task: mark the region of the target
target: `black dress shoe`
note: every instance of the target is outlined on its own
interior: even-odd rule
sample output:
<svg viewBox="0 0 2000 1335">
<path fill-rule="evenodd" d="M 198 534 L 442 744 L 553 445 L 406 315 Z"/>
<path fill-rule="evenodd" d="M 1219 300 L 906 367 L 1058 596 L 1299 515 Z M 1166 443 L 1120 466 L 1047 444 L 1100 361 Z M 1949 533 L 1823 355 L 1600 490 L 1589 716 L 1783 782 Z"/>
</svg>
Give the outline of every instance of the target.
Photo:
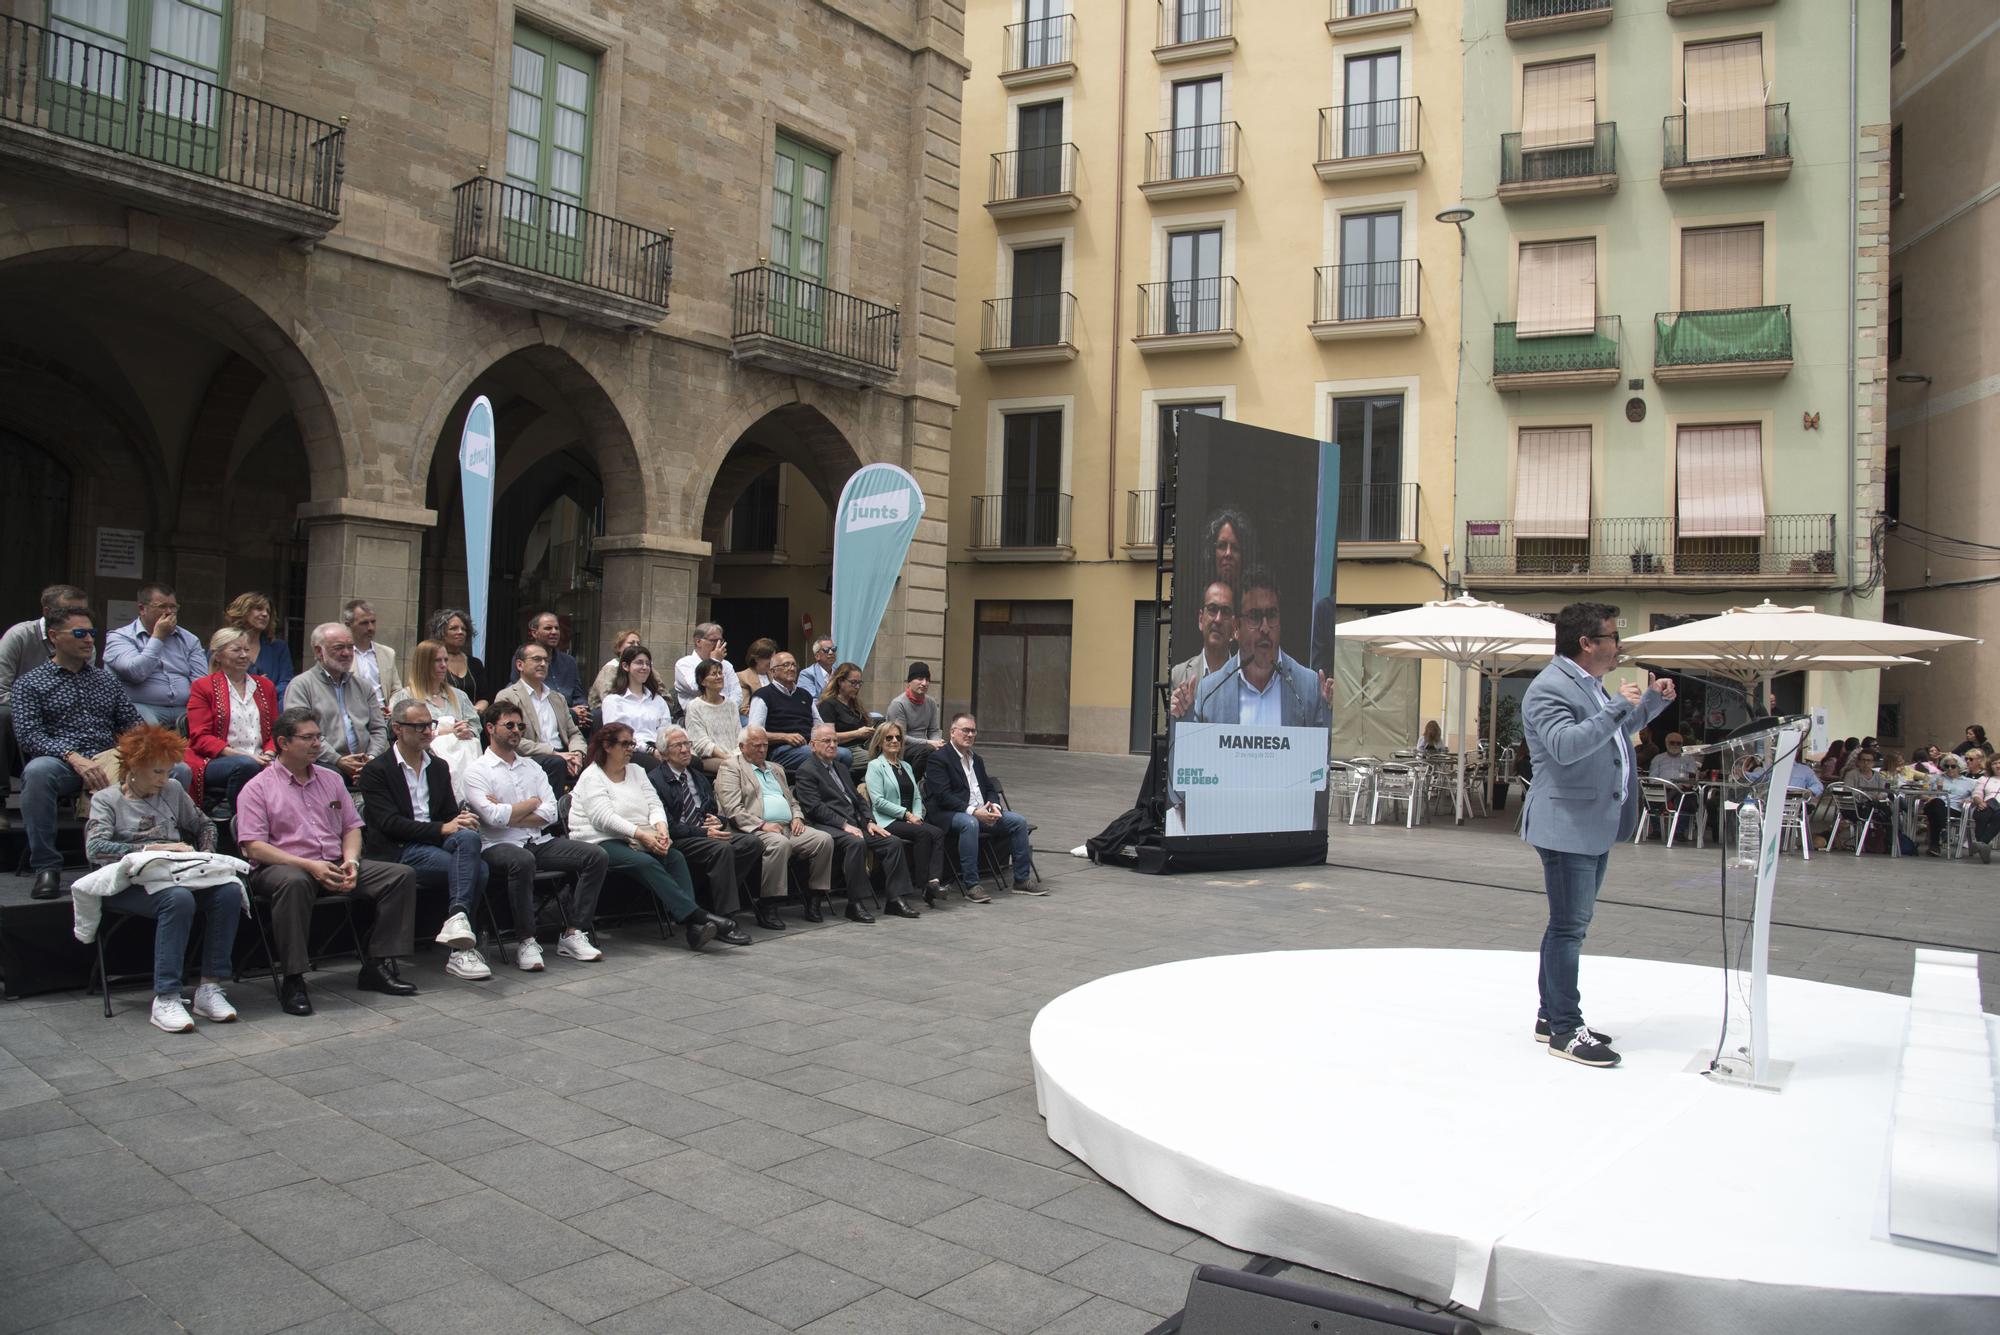
<svg viewBox="0 0 2000 1335">
<path fill-rule="evenodd" d="M 859 902 L 851 899 L 848 903 L 845 916 L 851 921 L 859 923 L 872 923 L 876 921 L 875 917 L 862 907 Z"/>
<path fill-rule="evenodd" d="M 763 900 L 758 900 L 754 906 L 755 920 L 760 927 L 768 930 L 777 931 L 785 930 L 786 925 L 775 906 Z"/>
<path fill-rule="evenodd" d="M 394 972 L 394 962 L 365 959 L 357 976 L 356 988 L 394 996 L 414 996 L 418 990 L 414 985 L 400 979 Z"/>
<path fill-rule="evenodd" d="M 296 1016 L 309 1016 L 314 1014 L 314 1007 L 303 975 L 292 974 L 283 976 L 280 986 L 280 1004 L 285 1013 Z"/>
<path fill-rule="evenodd" d="M 744 946 L 752 944 L 753 940 L 735 920 L 727 916 L 710 914 L 707 919 L 715 927 L 714 939 L 724 944 L 735 946 Z"/>
<path fill-rule="evenodd" d="M 884 912 L 891 916 L 913 919 L 921 917 L 920 913 L 905 903 L 900 897 L 890 897 L 884 901 Z"/>
<path fill-rule="evenodd" d="M 927 908 L 935 908 L 938 897 L 944 890 L 937 882 L 927 884 L 923 891 L 923 897 Z"/>
<path fill-rule="evenodd" d="M 690 951 L 701 951 L 718 933 L 715 923 L 702 913 L 681 924 L 684 942 Z"/>
<path fill-rule="evenodd" d="M 805 897 L 803 912 L 804 919 L 811 923 L 820 923 L 826 921 L 821 906 L 821 900 L 826 897 L 816 893 L 810 893 Z"/>
<path fill-rule="evenodd" d="M 47 869 L 36 873 L 31 891 L 31 898 L 38 900 L 49 900 L 57 898 L 60 893 L 60 869 Z"/>
</svg>

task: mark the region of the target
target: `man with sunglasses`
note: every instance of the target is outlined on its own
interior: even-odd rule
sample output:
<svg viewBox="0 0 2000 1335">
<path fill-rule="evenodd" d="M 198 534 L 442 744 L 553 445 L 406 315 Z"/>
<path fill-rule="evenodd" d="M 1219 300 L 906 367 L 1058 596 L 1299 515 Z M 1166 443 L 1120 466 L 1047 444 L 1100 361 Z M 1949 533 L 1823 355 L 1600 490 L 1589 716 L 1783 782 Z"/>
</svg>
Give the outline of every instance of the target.
<svg viewBox="0 0 2000 1335">
<path fill-rule="evenodd" d="M 1540 949 L 1539 1004 L 1535 1039 L 1549 1044 L 1550 1054 L 1588 1066 L 1611 1067 L 1620 1063 L 1610 1036 L 1583 1023 L 1578 978 L 1581 949 L 1614 842 L 1632 838 L 1641 813 L 1641 779 L 1630 739 L 1676 698 L 1674 681 L 1648 674 L 1646 687 L 1627 681 L 1612 695 L 1601 680 L 1618 663 L 1621 642 L 1615 606 L 1580 601 L 1561 608 L 1555 623 L 1555 655 L 1528 689 L 1522 703 L 1523 730 L 1536 775 L 1523 810 L 1522 838 L 1535 847 L 1543 866 L 1550 913 Z"/>
<path fill-rule="evenodd" d="M 4 796 L 6 789 L 21 762 L 16 756 L 11 711 L 12 686 L 19 677 L 50 660 L 51 655 L 46 620 L 61 609 L 87 610 L 89 605 L 84 590 L 68 584 L 55 584 L 42 589 L 39 600 L 40 616 L 13 624 L 0 638 L 0 796 Z M 5 812 L 0 810 L 0 831 L 8 828 Z"/>
</svg>

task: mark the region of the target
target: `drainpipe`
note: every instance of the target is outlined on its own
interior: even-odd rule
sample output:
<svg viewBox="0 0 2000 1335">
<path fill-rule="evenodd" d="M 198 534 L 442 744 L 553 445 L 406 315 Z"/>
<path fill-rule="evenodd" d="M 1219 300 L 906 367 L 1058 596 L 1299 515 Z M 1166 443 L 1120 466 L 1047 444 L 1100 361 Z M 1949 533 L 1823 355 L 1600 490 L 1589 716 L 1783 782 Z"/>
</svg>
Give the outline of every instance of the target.
<svg viewBox="0 0 2000 1335">
<path fill-rule="evenodd" d="M 1859 583 L 1856 566 L 1858 506 L 1856 453 L 1858 446 L 1857 404 L 1858 338 L 1856 327 L 1858 284 L 1855 267 L 1858 262 L 1858 139 L 1858 0 L 1849 0 L 1849 112 L 1848 116 L 1849 152 L 1848 192 L 1847 385 L 1848 401 L 1847 493 L 1849 537 L 1847 553 L 1849 581 L 1843 596 L 1842 613 L 1851 615 L 1854 609 L 1854 592 Z M 1886 430 L 1886 404 L 1882 404 L 1884 425 Z M 1887 283 L 1886 271 L 1879 280 Z"/>
<path fill-rule="evenodd" d="M 1120 390 L 1122 357 L 1123 263 L 1123 226 L 1125 214 L 1127 87 L 1129 68 L 1129 33 L 1131 0 L 1121 0 L 1118 106 L 1115 135 L 1116 173 L 1114 204 L 1113 305 L 1111 316 L 1111 337 L 1112 355 L 1109 386 L 1108 462 L 1106 504 L 1106 560 L 1116 558 L 1117 444 L 1120 415 Z"/>
</svg>

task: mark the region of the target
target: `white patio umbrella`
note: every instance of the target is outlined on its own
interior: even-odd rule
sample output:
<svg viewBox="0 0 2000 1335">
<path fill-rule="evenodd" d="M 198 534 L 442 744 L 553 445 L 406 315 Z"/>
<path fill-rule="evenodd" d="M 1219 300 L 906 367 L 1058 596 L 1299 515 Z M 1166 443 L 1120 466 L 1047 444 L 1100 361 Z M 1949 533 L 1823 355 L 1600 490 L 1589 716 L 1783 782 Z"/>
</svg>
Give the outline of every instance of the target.
<svg viewBox="0 0 2000 1335">
<path fill-rule="evenodd" d="M 1538 648 L 1544 658 L 1554 650 L 1554 624 L 1497 604 L 1462 595 L 1412 608 L 1337 624 L 1334 629 L 1336 639 L 1401 656 L 1438 658 L 1459 667 L 1459 721 L 1458 772 L 1455 794 L 1455 821 L 1464 821 L 1465 783 L 1464 729 L 1467 668 L 1480 668 L 1504 654 Z"/>
</svg>

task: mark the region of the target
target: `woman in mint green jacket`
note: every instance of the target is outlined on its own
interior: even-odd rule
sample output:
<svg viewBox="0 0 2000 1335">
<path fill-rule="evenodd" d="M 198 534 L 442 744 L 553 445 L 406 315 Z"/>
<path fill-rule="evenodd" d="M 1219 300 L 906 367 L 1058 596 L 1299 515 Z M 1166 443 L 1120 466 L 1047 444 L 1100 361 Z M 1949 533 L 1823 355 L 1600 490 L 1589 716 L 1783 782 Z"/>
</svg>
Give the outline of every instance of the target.
<svg viewBox="0 0 2000 1335">
<path fill-rule="evenodd" d="M 893 721 L 879 726 L 869 743 L 865 782 L 876 822 L 909 845 L 909 864 L 913 878 L 925 877 L 923 895 L 927 906 L 935 906 L 941 890 L 938 874 L 942 843 L 939 829 L 925 821 L 921 794 L 910 765 L 903 758 L 905 740 L 903 726 Z"/>
</svg>

